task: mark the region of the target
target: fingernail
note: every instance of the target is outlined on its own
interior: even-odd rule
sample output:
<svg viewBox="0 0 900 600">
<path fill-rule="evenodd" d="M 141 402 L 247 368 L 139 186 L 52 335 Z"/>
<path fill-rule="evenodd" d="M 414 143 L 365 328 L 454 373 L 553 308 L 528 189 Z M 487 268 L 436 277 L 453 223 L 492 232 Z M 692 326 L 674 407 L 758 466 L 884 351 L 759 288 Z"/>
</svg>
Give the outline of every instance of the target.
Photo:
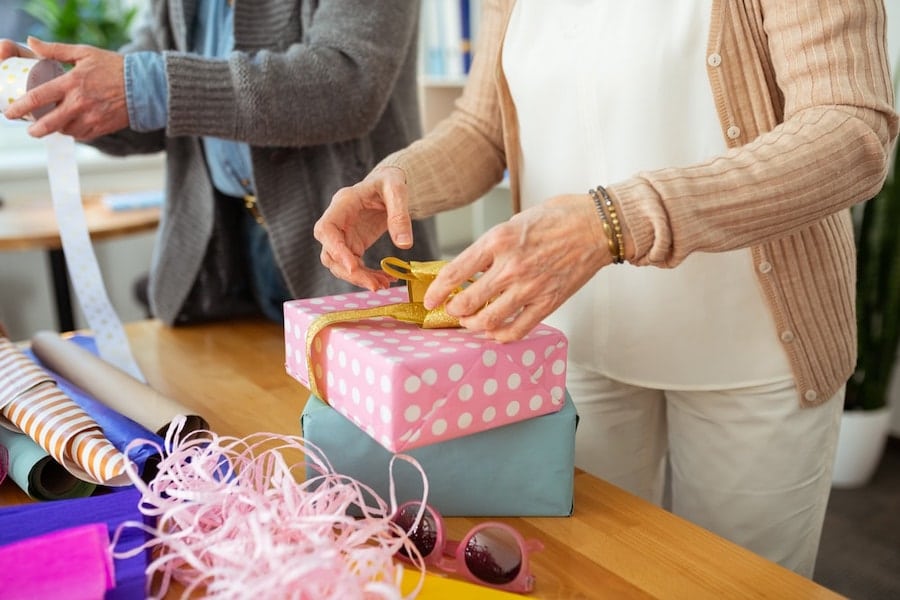
<svg viewBox="0 0 900 600">
<path fill-rule="evenodd" d="M 396 236 L 395 243 L 400 247 L 408 247 L 411 243 L 411 236 L 406 233 L 401 233 Z"/>
</svg>

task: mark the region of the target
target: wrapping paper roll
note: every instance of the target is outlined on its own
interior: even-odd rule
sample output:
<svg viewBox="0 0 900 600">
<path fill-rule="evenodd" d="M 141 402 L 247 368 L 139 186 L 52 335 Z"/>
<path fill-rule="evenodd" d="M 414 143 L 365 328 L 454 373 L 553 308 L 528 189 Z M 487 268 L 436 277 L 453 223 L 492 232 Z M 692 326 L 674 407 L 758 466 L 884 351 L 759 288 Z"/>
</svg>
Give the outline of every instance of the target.
<svg viewBox="0 0 900 600">
<path fill-rule="evenodd" d="M 154 432 L 163 435 L 174 417 L 181 415 L 188 417 L 184 434 L 191 430 L 208 429 L 208 424 L 205 420 L 174 400 L 165 396 L 71 341 L 63 338 L 53 332 L 37 332 L 31 339 L 32 352 L 49 369 L 58 374 L 103 404 Z"/>
<path fill-rule="evenodd" d="M 53 377 L 61 390 L 88 413 L 101 427 L 106 438 L 120 451 L 125 452 L 143 475 L 145 463 L 150 459 L 158 459 L 158 449 L 164 445 L 164 439 L 147 428 L 101 402 L 68 380 L 38 358 L 30 347 L 22 349 L 23 353 L 45 370 Z M 76 334 L 64 334 L 66 341 L 81 348 L 86 352 L 97 356 L 96 342 L 91 335 L 80 333 Z M 145 444 L 134 444 L 135 440 L 145 440 Z"/>
<path fill-rule="evenodd" d="M 90 495 L 96 490 L 96 485 L 82 480 L 69 472 L 50 456 L 48 452 L 39 446 L 29 436 L 0 427 L 0 445 L 8 449 L 9 457 L 9 478 L 32 499 L 45 501 L 85 497 Z"/>
<path fill-rule="evenodd" d="M 10 458 L 8 470 L 10 478 L 28 495 L 37 500 L 53 500 L 85 497 L 94 493 L 96 485 L 79 479 L 67 471 L 29 437 L 0 427 L 0 456 L 8 446 Z M 139 424 L 94 399 L 40 362 L 30 349 L 25 348 L 23 353 L 48 371 L 63 392 L 86 411 L 102 428 L 105 436 L 116 448 L 123 452 L 127 450 L 129 459 L 133 461 L 143 476 L 151 479 L 156 470 L 148 467 L 158 460 L 157 449 L 163 445 L 164 440 Z M 93 338 L 83 335 L 67 337 L 69 343 L 77 344 L 88 352 L 97 354 Z M 147 444 L 135 445 L 133 440 L 147 440 Z"/>
<path fill-rule="evenodd" d="M 50 376 L 22 353 L 7 338 L 0 338 L 0 414 L 7 422 L 0 421 L 0 425 L 24 432 L 72 474 L 84 480 L 110 486 L 130 485 L 125 469 L 126 458 L 104 436 L 100 427 L 85 411 L 62 392 Z"/>
</svg>

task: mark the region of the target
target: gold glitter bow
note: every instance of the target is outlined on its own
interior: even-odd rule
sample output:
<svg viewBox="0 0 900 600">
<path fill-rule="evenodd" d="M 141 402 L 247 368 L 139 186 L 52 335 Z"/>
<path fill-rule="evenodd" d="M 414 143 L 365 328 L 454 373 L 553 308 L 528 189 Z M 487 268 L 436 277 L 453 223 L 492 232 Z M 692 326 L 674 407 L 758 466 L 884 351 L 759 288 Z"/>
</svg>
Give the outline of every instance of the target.
<svg viewBox="0 0 900 600">
<path fill-rule="evenodd" d="M 369 308 L 345 310 L 322 314 L 315 318 L 308 328 L 306 336 L 306 349 L 309 385 L 311 393 L 328 403 L 319 390 L 312 362 L 312 350 L 315 337 L 326 327 L 335 323 L 359 320 L 376 317 L 389 317 L 397 320 L 416 324 L 425 329 L 448 328 L 455 328 L 460 326 L 457 318 L 447 314 L 443 305 L 431 310 L 426 309 L 424 305 L 425 292 L 440 270 L 449 261 L 413 261 L 407 262 L 395 257 L 386 257 L 381 262 L 381 267 L 387 273 L 406 282 L 409 302 L 391 304 Z M 459 287 L 453 294 L 463 289 Z"/>
</svg>

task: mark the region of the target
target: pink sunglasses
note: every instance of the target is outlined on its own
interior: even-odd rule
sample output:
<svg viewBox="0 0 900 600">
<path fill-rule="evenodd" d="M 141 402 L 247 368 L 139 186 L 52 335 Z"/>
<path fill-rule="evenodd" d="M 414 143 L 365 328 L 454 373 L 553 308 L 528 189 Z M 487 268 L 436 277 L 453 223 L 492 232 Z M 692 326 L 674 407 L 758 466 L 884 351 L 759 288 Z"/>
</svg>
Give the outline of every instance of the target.
<svg viewBox="0 0 900 600">
<path fill-rule="evenodd" d="M 392 519 L 394 523 L 403 529 L 416 547 L 427 565 L 431 565 L 447 573 L 458 573 L 475 583 L 495 588 L 519 593 L 532 591 L 535 579 L 529 570 L 528 554 L 543 549 L 543 544 L 537 539 L 526 540 L 513 528 L 503 523 L 495 522 L 481 523 L 470 530 L 461 541 L 445 540 L 443 517 L 433 507 L 414 500 L 400 506 Z M 398 553 L 401 559 L 410 560 L 409 554 L 402 548 Z"/>
</svg>

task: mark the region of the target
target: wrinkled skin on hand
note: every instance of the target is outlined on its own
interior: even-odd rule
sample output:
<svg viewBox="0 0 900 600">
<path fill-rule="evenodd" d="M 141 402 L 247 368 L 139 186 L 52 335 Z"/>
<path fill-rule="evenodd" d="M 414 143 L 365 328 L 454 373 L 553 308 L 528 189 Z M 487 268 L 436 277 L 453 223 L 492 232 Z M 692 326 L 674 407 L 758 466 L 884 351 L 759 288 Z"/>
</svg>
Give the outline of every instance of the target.
<svg viewBox="0 0 900 600">
<path fill-rule="evenodd" d="M 28 133 L 39 138 L 55 132 L 67 134 L 79 140 L 88 140 L 123 129 L 129 125 L 124 79 L 124 57 L 118 53 L 89 46 L 42 42 L 29 37 L 29 50 L 7 40 L 0 43 L 0 57 L 19 56 L 51 59 L 74 66 L 65 74 L 30 90 L 25 95 L 6 107 L 5 116 L 10 119 L 19 119 L 45 105 L 56 104 L 55 108 L 29 126 Z"/>
<path fill-rule="evenodd" d="M 403 172 L 398 167 L 377 168 L 361 182 L 341 189 L 333 197 L 331 203 L 314 227 L 314 237 L 322 244 L 321 261 L 334 275 L 355 285 L 371 290 L 383 289 L 390 285 L 394 278 L 380 270 L 370 269 L 364 265 L 362 258 L 364 251 L 388 230 L 395 245 L 400 248 L 409 248 L 413 245 L 412 226 L 407 203 L 407 189 Z"/>
<path fill-rule="evenodd" d="M 585 194 L 556 196 L 537 206 L 514 215 L 511 219 L 492 228 L 443 268 L 426 293 L 425 304 L 430 309 L 447 301 L 446 311 L 459 318 L 461 325 L 469 329 L 483 331 L 498 341 L 512 341 L 522 338 L 580 288 L 601 268 L 612 262 L 591 197 Z M 453 290 L 475 276 L 477 280 L 447 300 Z"/>
<path fill-rule="evenodd" d="M 6 59 L 11 57 L 34 58 L 35 56 L 33 52 L 27 47 L 8 39 L 0 39 L 0 61 L 6 60 Z"/>
<path fill-rule="evenodd" d="M 446 302 L 447 313 L 459 318 L 462 327 L 482 331 L 500 341 L 512 341 L 524 336 L 583 285 L 601 268 L 612 262 L 599 219 L 589 194 L 557 196 L 540 205 L 520 213 L 489 230 L 442 269 L 426 294 L 425 307 L 432 309 Z M 376 170 L 363 181 L 336 193 L 331 204 L 315 226 L 315 238 L 322 243 L 321 261 L 334 275 L 361 287 L 372 290 L 386 287 L 392 280 L 386 273 L 366 268 L 362 262 L 362 253 L 382 234 L 388 230 L 397 246 L 410 247 L 412 240 L 405 176 L 400 169 L 390 167 Z M 476 280 L 451 298 L 451 293 L 471 279 Z"/>
</svg>

